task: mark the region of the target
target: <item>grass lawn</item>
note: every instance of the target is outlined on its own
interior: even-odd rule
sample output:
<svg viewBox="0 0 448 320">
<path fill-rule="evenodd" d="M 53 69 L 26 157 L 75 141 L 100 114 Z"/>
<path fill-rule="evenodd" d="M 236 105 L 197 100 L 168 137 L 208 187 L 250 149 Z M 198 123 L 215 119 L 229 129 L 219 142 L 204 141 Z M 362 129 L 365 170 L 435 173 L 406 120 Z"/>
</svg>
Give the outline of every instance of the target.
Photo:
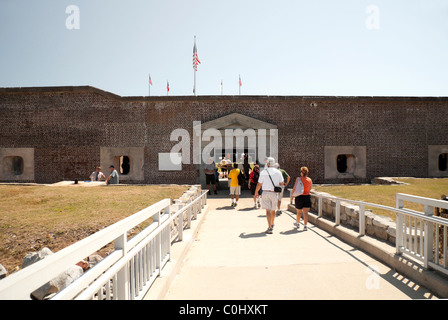
<svg viewBox="0 0 448 320">
<path fill-rule="evenodd" d="M 436 179 L 400 178 L 397 181 L 408 183 L 408 185 L 351 185 L 315 186 L 314 190 L 322 192 L 326 192 L 334 196 L 347 199 L 357 200 L 394 207 L 396 206 L 396 193 L 403 193 L 418 196 L 431 198 L 440 200 L 441 195 L 448 195 L 448 179 L 444 178 Z M 389 211 L 366 207 L 377 214 L 390 217 L 395 219 L 395 214 Z M 423 212 L 423 206 L 406 202 L 404 207 Z"/>
<path fill-rule="evenodd" d="M 38 251 L 44 247 L 56 252 L 120 220 L 165 198 L 177 199 L 188 187 L 171 185 L 167 186 L 98 186 L 92 187 L 72 186 L 32 186 L 0 185 L 0 262 L 10 273 L 18 266 L 20 266 L 25 255 L 30 252 Z"/>
</svg>

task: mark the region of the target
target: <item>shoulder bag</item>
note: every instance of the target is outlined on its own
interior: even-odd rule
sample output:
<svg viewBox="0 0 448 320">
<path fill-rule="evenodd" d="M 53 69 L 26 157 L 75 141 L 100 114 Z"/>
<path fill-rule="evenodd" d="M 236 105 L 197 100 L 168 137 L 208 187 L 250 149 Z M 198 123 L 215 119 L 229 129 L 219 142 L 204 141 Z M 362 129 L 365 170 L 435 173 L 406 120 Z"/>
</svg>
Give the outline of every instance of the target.
<svg viewBox="0 0 448 320">
<path fill-rule="evenodd" d="M 270 178 L 272 183 L 274 187 L 274 192 L 279 193 L 283 190 L 282 189 L 280 186 L 275 186 L 275 185 L 269 173 L 268 169 L 265 170 L 268 172 L 269 179 Z"/>
</svg>

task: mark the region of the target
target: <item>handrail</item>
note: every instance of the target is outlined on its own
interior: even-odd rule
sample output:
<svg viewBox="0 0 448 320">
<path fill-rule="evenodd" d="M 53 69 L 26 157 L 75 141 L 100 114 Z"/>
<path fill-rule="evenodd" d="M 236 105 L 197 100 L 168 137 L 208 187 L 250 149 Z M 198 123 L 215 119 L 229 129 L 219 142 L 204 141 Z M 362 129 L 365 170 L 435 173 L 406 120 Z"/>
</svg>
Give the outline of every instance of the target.
<svg viewBox="0 0 448 320">
<path fill-rule="evenodd" d="M 169 217 L 163 223 L 159 225 L 157 229 L 146 237 L 144 242 L 142 241 L 137 245 L 129 252 L 128 256 L 131 257 L 135 256 L 146 244 L 154 239 L 158 236 L 161 231 L 170 226 L 173 221 L 177 218 L 182 221 L 182 214 L 186 211 L 193 207 L 197 202 L 201 201 L 203 196 L 207 194 L 207 191 L 203 191 L 201 195 L 192 201 L 186 206 L 180 209 Z M 85 300 L 91 297 L 110 279 L 122 268 L 129 262 L 129 259 L 122 259 L 99 278 L 95 282 L 95 284 L 90 285 L 89 288 L 84 291 L 78 296 L 74 299 L 79 300 Z"/>
<path fill-rule="evenodd" d="M 399 193 L 396 194 L 396 207 L 391 207 L 368 202 L 341 198 L 316 192 L 312 192 L 312 195 L 318 198 L 318 216 L 322 218 L 322 198 L 336 201 L 335 220 L 336 225 L 340 225 L 340 208 L 341 202 L 345 202 L 359 205 L 359 234 L 364 236 L 366 231 L 365 218 L 365 207 L 367 206 L 391 211 L 396 213 L 396 251 L 398 255 L 404 253 L 424 263 L 425 268 L 431 267 L 448 275 L 448 220 L 444 218 L 433 216 L 433 211 L 434 207 L 448 209 L 448 202 L 446 201 L 427 198 Z M 404 201 L 412 202 L 424 205 L 424 213 L 406 208 L 404 208 Z M 440 243 L 438 238 L 441 237 Z"/>
<path fill-rule="evenodd" d="M 396 249 L 397 253 L 404 253 L 418 260 L 422 261 L 425 268 L 431 268 L 439 271 L 448 275 L 448 256 L 447 252 L 448 242 L 448 220 L 444 218 L 433 216 L 434 207 L 448 209 L 448 202 L 446 201 L 399 193 L 396 193 L 396 206 L 402 210 L 397 216 L 397 232 Z M 408 209 L 404 208 L 404 201 L 416 203 L 424 205 L 424 214 Z"/>
<path fill-rule="evenodd" d="M 149 272 L 159 272 L 169 258 L 171 242 L 170 235 L 171 222 L 180 217 L 186 212 L 193 212 L 193 218 L 201 210 L 206 200 L 206 192 L 194 191 L 196 198 L 184 207 L 171 214 L 171 199 L 164 199 L 118 222 L 95 233 L 90 236 L 71 245 L 5 278 L 0 281 L 0 300 L 12 299 L 17 300 L 28 300 L 32 292 L 65 271 L 68 267 L 73 265 L 113 241 L 115 245 L 115 250 L 95 266 L 87 271 L 78 279 L 66 288 L 57 293 L 52 299 L 72 299 L 87 287 L 98 284 L 98 280 L 103 278 L 105 274 L 110 274 L 112 269 L 119 273 L 114 275 L 113 299 L 129 299 L 138 298 L 138 294 L 132 295 L 130 291 L 135 290 L 125 287 L 130 281 L 129 268 L 128 264 L 135 258 L 139 264 L 144 264 L 145 269 L 137 271 L 136 288 L 140 291 L 148 280 L 142 280 L 142 276 L 150 278 Z M 138 234 L 128 241 L 126 232 L 149 218 L 153 218 L 153 222 Z M 140 261 L 143 256 L 147 257 L 147 261 Z M 116 289 L 119 282 L 120 289 Z M 79 296 L 86 297 L 86 293 Z M 140 251 L 146 246 L 145 251 Z M 179 227 L 180 235 L 182 232 Z"/>
<path fill-rule="evenodd" d="M 334 200 L 356 204 L 392 211 L 396 213 L 403 213 L 414 216 L 419 217 L 423 214 L 418 211 L 413 210 L 404 208 L 399 208 L 382 205 L 363 201 L 359 200 L 354 200 L 348 199 L 332 196 L 326 196 L 318 194 L 314 192 L 311 192 L 314 196 L 319 197 L 323 197 L 327 199 Z M 431 203 L 439 205 L 437 207 L 448 209 L 448 202 L 446 201 L 427 198 L 420 197 L 414 196 L 418 199 L 426 199 L 431 200 Z M 446 219 L 434 216 L 424 216 L 429 221 L 437 223 L 446 224 L 447 220 Z M 397 197 L 400 195 L 405 195 L 408 200 L 406 201 L 411 201 L 410 195 L 397 193 Z M 415 203 L 424 204 L 419 202 Z"/>
<path fill-rule="evenodd" d="M 134 226 L 149 218 L 157 212 L 170 206 L 170 199 L 165 199 L 138 212 L 75 243 L 15 273 L 14 273 L 0 281 L 0 300 L 5 299 L 29 299 L 30 293 L 66 270 L 67 267 L 75 264 L 100 248 L 121 236 Z"/>
<path fill-rule="evenodd" d="M 320 194 L 321 193 L 312 192 L 310 193 L 319 199 L 318 210 L 318 216 L 322 218 L 322 198 L 324 198 L 336 201 L 336 210 L 335 217 L 336 225 L 340 225 L 340 212 L 339 208 L 340 202 L 346 202 L 359 205 L 360 209 L 359 216 L 359 231 L 358 231 L 360 235 L 365 235 L 366 228 L 365 225 L 365 206 L 372 207 L 397 212 L 400 210 L 393 207 L 362 201 L 342 198 L 329 195 L 328 196 Z"/>
<path fill-rule="evenodd" d="M 396 196 L 397 201 L 406 201 L 427 205 L 433 207 L 437 207 L 441 208 L 448 209 L 448 202 L 443 200 L 434 199 L 418 196 L 400 193 L 397 193 Z"/>
</svg>

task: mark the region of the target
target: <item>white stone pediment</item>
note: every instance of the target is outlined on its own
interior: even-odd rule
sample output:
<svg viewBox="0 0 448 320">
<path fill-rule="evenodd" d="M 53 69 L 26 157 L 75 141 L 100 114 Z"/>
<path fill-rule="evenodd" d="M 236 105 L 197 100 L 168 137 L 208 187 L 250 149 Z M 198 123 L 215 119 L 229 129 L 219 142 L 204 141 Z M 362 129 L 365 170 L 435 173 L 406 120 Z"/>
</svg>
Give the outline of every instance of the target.
<svg viewBox="0 0 448 320">
<path fill-rule="evenodd" d="M 277 125 L 275 125 L 253 118 L 237 113 L 234 113 L 227 115 L 214 120 L 209 121 L 201 124 L 201 130 L 214 129 L 222 130 L 225 129 L 239 129 L 237 128 L 246 129 L 250 128 L 255 130 L 260 129 L 277 129 Z"/>
</svg>

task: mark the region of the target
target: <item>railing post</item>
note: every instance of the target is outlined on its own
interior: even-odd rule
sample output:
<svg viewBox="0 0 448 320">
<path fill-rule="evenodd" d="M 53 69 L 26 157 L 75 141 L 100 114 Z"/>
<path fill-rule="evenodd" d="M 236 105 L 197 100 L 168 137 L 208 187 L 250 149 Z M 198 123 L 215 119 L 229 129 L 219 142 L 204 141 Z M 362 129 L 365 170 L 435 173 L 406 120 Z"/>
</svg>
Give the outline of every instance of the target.
<svg viewBox="0 0 448 320">
<path fill-rule="evenodd" d="M 365 234 L 365 228 L 366 230 L 365 223 L 365 206 L 364 204 L 360 204 L 359 207 L 359 234 L 362 236 L 366 235 Z"/>
<path fill-rule="evenodd" d="M 202 210 L 203 206 L 202 205 L 202 201 L 203 201 L 201 196 L 201 192 L 199 196 L 201 198 L 196 199 L 197 203 L 196 210 L 195 219 L 197 219 L 198 214 L 200 214 Z"/>
<path fill-rule="evenodd" d="M 171 246 L 170 235 L 170 231 L 167 231 L 167 235 L 164 237 L 163 241 L 164 241 L 168 242 L 165 244 L 167 247 L 167 252 L 169 261 L 171 258 Z M 165 208 L 164 213 L 165 214 L 167 214 L 169 218 L 170 216 L 171 218 L 171 206 L 170 204 Z"/>
<path fill-rule="evenodd" d="M 340 200 L 336 200 L 335 217 L 335 223 L 336 225 L 340 225 Z"/>
<path fill-rule="evenodd" d="M 396 254 L 400 254 L 402 253 L 400 248 L 404 246 L 403 240 L 404 220 L 404 215 L 400 213 L 396 213 L 396 233 L 397 231 L 396 240 Z M 402 209 L 404 208 L 404 204 L 403 200 L 399 198 L 398 193 L 396 196 L 396 208 L 398 209 Z"/>
<path fill-rule="evenodd" d="M 158 275 L 162 274 L 161 273 L 162 263 L 162 240 L 161 233 L 160 233 L 155 237 L 156 247 L 156 267 L 158 270 Z M 160 226 L 160 221 L 161 217 L 160 212 L 159 210 L 153 217 L 153 221 L 156 222 L 157 222 L 157 228 L 161 227 Z"/>
<path fill-rule="evenodd" d="M 128 291 L 129 285 L 129 263 L 126 263 L 120 271 L 118 272 L 117 277 L 116 291 L 115 293 L 118 300 L 129 300 L 129 289 Z M 115 250 L 123 250 L 123 257 L 126 256 L 127 250 L 127 231 L 114 241 Z"/>
<path fill-rule="evenodd" d="M 200 204 L 199 206 L 200 201 L 197 200 L 199 199 L 195 199 L 193 204 L 192 213 L 192 219 L 195 220 L 197 219 L 198 212 L 200 209 Z"/>
<path fill-rule="evenodd" d="M 403 200 L 398 198 L 398 194 L 396 197 L 396 208 L 398 209 L 402 209 L 404 208 L 404 204 Z"/>
<path fill-rule="evenodd" d="M 428 262 L 433 260 L 433 254 L 434 238 L 433 234 L 434 230 L 434 223 L 432 222 L 427 221 L 425 222 L 424 231 L 424 267 L 428 269 L 430 267 L 429 266 Z M 433 214 L 433 207 L 428 205 L 424 205 L 424 212 L 425 216 L 432 216 Z M 438 254 L 438 252 L 435 253 Z"/>
<path fill-rule="evenodd" d="M 183 215 L 184 211 L 181 211 L 181 212 L 178 217 L 178 239 L 179 241 L 183 241 Z M 183 205 L 181 205 L 179 209 L 180 210 L 182 210 Z"/>
<path fill-rule="evenodd" d="M 318 217 L 322 217 L 322 209 L 323 211 L 322 207 L 323 201 L 322 196 L 318 196 Z"/>
<path fill-rule="evenodd" d="M 192 211 L 195 204 L 193 204 L 188 207 L 187 218 L 187 225 L 186 227 L 190 229 L 191 227 Z"/>
<path fill-rule="evenodd" d="M 397 212 L 396 215 L 396 254 L 400 254 L 402 253 L 400 248 L 403 247 L 403 218 L 404 218 L 403 214 Z"/>
</svg>

